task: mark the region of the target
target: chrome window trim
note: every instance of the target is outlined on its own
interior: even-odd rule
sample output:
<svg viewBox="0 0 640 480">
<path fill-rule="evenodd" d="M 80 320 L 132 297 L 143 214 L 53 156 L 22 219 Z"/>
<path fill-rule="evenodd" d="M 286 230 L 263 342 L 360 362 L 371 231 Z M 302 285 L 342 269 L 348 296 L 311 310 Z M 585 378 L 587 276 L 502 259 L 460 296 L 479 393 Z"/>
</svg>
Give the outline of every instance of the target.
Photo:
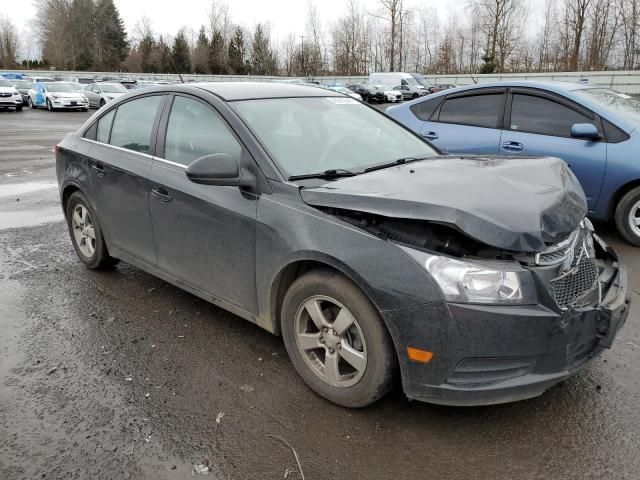
<svg viewBox="0 0 640 480">
<path fill-rule="evenodd" d="M 128 153 L 131 153 L 142 156 L 149 159 L 157 158 L 151 155 L 117 146 L 89 139 L 82 137 L 80 137 L 81 140 L 103 146 L 109 147 L 116 150 Z"/>
</svg>

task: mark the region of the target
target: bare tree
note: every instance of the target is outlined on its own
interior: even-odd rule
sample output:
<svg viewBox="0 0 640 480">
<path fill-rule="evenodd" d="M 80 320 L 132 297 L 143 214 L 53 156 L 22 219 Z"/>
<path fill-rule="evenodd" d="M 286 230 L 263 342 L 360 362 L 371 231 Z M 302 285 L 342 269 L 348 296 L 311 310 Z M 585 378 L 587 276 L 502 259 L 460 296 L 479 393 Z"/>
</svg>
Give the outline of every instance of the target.
<svg viewBox="0 0 640 480">
<path fill-rule="evenodd" d="M 564 52 L 566 69 L 573 71 L 577 71 L 579 66 L 583 37 L 587 24 L 589 9 L 590 4 L 592 0 L 564 0 L 561 21 L 563 39 L 562 44 Z"/>
<path fill-rule="evenodd" d="M 17 66 L 18 38 L 17 30 L 14 25 L 7 16 L 0 16 L 0 67 L 7 69 Z"/>
</svg>

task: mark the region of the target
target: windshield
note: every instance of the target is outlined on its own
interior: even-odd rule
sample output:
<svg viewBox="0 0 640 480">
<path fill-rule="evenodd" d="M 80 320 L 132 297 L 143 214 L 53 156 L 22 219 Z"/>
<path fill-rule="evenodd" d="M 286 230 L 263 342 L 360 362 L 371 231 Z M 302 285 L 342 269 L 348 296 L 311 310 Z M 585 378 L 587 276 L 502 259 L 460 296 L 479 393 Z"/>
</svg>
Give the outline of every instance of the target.
<svg viewBox="0 0 640 480">
<path fill-rule="evenodd" d="M 6 79 L 2 77 L 0 77 L 0 87 L 10 87 L 12 86 L 11 82 L 10 82 Z"/>
<path fill-rule="evenodd" d="M 18 81 L 13 81 L 13 83 L 16 88 L 25 89 L 31 88 L 32 84 L 31 82 L 24 80 L 16 80 Z"/>
<path fill-rule="evenodd" d="M 430 87 L 432 86 L 429 81 L 426 80 L 422 74 L 416 73 L 412 73 L 411 76 L 415 79 L 417 83 L 425 87 Z"/>
<path fill-rule="evenodd" d="M 62 93 L 73 92 L 75 91 L 69 84 L 65 83 L 48 83 L 44 85 L 46 86 L 47 91 L 52 92 Z"/>
<path fill-rule="evenodd" d="M 412 77 L 403 78 L 403 80 L 407 82 L 408 85 L 414 86 L 418 86 L 421 84 L 413 77 Z"/>
<path fill-rule="evenodd" d="M 127 93 L 127 89 L 124 86 L 116 84 L 100 84 L 99 86 L 104 93 Z"/>
<path fill-rule="evenodd" d="M 575 90 L 574 93 L 595 102 L 606 109 L 619 115 L 631 122 L 637 123 L 640 122 L 640 101 L 628 95 L 606 88 L 590 88 Z"/>
<path fill-rule="evenodd" d="M 230 104 L 247 125 L 251 128 L 260 142 L 270 153 L 272 157 L 290 176 L 311 174 L 333 169 L 341 169 L 357 172 L 371 166 L 409 157 L 428 157 L 438 155 L 428 144 L 386 117 L 352 98 L 335 97 L 265 99 L 238 101 Z"/>
</svg>

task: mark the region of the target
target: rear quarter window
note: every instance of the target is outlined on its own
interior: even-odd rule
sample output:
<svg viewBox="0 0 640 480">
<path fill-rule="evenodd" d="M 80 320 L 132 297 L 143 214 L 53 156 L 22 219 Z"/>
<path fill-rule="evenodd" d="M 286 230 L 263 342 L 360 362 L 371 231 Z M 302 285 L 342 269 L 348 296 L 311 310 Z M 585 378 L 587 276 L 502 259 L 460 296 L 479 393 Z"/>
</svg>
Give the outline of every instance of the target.
<svg viewBox="0 0 640 480">
<path fill-rule="evenodd" d="M 435 111 L 445 98 L 443 97 L 435 98 L 423 101 L 411 106 L 410 109 L 415 116 L 419 119 L 423 121 L 429 121 Z"/>
</svg>

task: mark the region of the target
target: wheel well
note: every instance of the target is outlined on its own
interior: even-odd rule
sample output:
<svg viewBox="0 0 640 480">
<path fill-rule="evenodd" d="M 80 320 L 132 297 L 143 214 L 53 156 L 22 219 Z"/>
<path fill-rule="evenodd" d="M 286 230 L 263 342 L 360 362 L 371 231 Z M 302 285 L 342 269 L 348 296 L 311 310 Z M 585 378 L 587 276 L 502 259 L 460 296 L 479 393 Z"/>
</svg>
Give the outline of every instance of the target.
<svg viewBox="0 0 640 480">
<path fill-rule="evenodd" d="M 608 218 L 612 218 L 615 214 L 616 207 L 621 199 L 625 195 L 631 190 L 635 188 L 640 186 L 640 179 L 636 179 L 624 185 L 618 189 L 612 197 L 610 204 L 608 208 Z"/>
<path fill-rule="evenodd" d="M 327 264 L 318 261 L 306 260 L 301 260 L 290 264 L 281 271 L 273 284 L 271 294 L 271 313 L 276 329 L 275 333 L 280 336 L 281 328 L 280 317 L 281 309 L 284 297 L 289 288 L 297 278 L 312 270 L 319 269 L 325 269 L 334 271 L 341 273 L 335 268 Z"/>
<path fill-rule="evenodd" d="M 66 187 L 63 191 L 62 198 L 62 202 L 64 214 L 66 217 L 67 204 L 70 197 L 73 193 L 80 190 L 78 187 L 71 185 Z"/>
</svg>

